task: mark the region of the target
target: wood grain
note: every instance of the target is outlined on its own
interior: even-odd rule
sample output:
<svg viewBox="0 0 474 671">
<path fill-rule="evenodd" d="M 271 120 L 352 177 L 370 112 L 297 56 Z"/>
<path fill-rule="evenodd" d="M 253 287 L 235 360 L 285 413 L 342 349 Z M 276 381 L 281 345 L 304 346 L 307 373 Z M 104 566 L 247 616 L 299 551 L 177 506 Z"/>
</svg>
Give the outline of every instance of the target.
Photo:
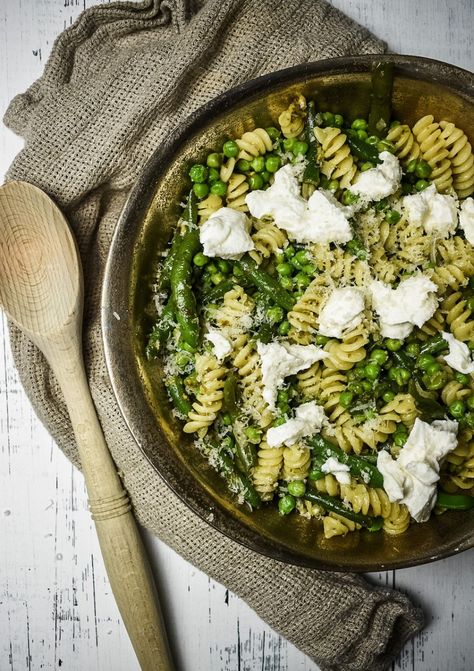
<svg viewBox="0 0 474 671">
<path fill-rule="evenodd" d="M 6 333 L 4 316 L 0 318 L 0 538 L 0 671 L 9 670 L 65 668 L 69 671 L 136 671 L 138 667 L 107 582 L 95 532 L 89 517 L 83 479 L 55 446 L 35 416 L 23 392 L 12 363 Z M 157 571 L 159 588 L 170 629 L 171 643 L 180 671 L 317 671 L 317 666 L 265 625 L 241 600 L 178 557 L 175 553 L 146 532 L 145 539 Z M 435 564 L 371 576 L 375 581 L 408 591 L 426 609 L 429 620 L 424 632 L 406 646 L 395 667 L 396 671 L 473 671 L 474 639 L 470 630 L 474 611 L 474 550 Z M 471 0 L 392 0 L 388 3 L 371 0 L 333 0 L 333 4 L 386 40 L 392 50 L 442 59 L 472 70 L 474 63 L 472 36 L 474 4 Z M 5 110 L 8 101 L 40 75 L 55 36 L 74 20 L 87 3 L 82 0 L 3 1 L 0 5 L 0 109 Z M 3 175 L 22 142 L 4 128 L 0 132 L 0 175 Z"/>
</svg>

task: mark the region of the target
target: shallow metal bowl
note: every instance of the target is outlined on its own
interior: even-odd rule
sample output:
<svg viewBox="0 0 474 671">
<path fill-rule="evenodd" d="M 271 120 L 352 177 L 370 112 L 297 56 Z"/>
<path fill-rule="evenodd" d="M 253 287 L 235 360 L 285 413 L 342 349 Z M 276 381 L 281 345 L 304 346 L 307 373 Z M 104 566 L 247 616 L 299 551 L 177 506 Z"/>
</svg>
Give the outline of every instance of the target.
<svg viewBox="0 0 474 671">
<path fill-rule="evenodd" d="M 117 226 L 110 251 L 103 291 L 103 332 L 108 369 L 119 405 L 138 446 L 177 495 L 199 515 L 223 533 L 252 549 L 283 561 L 323 569 L 361 571 L 372 571 L 411 566 L 441 558 L 474 546 L 474 512 L 448 513 L 431 519 L 428 523 L 413 525 L 400 537 L 362 531 L 349 534 L 345 537 L 325 540 L 319 525 L 300 516 L 281 517 L 274 507 L 265 507 L 253 513 L 237 504 L 227 492 L 223 481 L 193 447 L 173 415 L 166 394 L 161 363 L 146 361 L 143 343 L 152 323 L 146 309 L 150 301 L 148 282 L 156 252 L 165 247 L 179 214 L 179 204 L 188 188 L 187 174 L 190 164 L 202 159 L 229 137 L 236 137 L 257 126 L 274 124 L 295 93 L 300 92 L 316 100 L 319 108 L 343 114 L 350 119 L 368 115 L 370 71 L 373 60 L 393 60 L 396 65 L 393 99 L 394 116 L 411 123 L 426 113 L 453 121 L 474 141 L 474 78 L 472 74 L 441 62 L 410 56 L 361 56 L 310 63 L 262 77 L 230 91 L 215 99 L 191 116 L 153 154 L 131 193 Z M 115 320 L 114 313 L 120 314 L 120 321 Z"/>
</svg>

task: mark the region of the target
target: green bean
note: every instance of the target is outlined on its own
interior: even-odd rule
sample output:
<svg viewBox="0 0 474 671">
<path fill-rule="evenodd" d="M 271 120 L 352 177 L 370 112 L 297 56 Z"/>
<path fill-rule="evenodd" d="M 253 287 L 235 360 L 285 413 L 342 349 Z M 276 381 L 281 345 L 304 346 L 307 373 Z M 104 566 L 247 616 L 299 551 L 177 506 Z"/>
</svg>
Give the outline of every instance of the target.
<svg viewBox="0 0 474 671">
<path fill-rule="evenodd" d="M 281 287 L 277 280 L 276 280 L 267 273 L 259 268 L 253 260 L 246 253 L 237 264 L 237 265 L 258 289 L 272 298 L 274 302 L 287 311 L 291 310 L 295 302 L 293 296 Z"/>
<path fill-rule="evenodd" d="M 176 316 L 182 339 L 192 347 L 197 348 L 199 337 L 199 323 L 196 302 L 192 287 L 192 262 L 193 258 L 200 248 L 199 231 L 196 226 L 197 220 L 197 210 L 195 197 L 191 191 L 186 206 L 184 216 L 189 224 L 182 238 L 171 272 L 171 290 L 176 312 Z"/>
<path fill-rule="evenodd" d="M 326 459 L 332 457 L 336 458 L 339 462 L 349 466 L 350 471 L 354 476 L 358 477 L 371 486 L 378 488 L 383 486 L 383 477 L 379 470 L 371 464 L 354 455 L 347 454 L 336 445 L 328 441 L 319 434 L 316 434 L 307 441 L 309 446 L 312 447 L 317 455 Z"/>
<path fill-rule="evenodd" d="M 420 356 L 427 354 L 435 355 L 447 349 L 448 349 L 448 344 L 441 334 L 436 334 L 423 344 L 420 349 Z"/>
<path fill-rule="evenodd" d="M 388 129 L 391 115 L 391 101 L 393 82 L 393 71 L 394 65 L 390 62 L 379 62 L 373 67 L 371 83 L 372 85 L 371 98 L 371 102 L 369 114 L 368 130 L 369 134 L 374 135 L 380 138 L 385 137 Z"/>
<path fill-rule="evenodd" d="M 192 410 L 192 406 L 189 400 L 182 381 L 178 375 L 174 375 L 166 380 L 166 386 L 170 397 L 177 411 L 182 415 L 187 417 Z"/>
<path fill-rule="evenodd" d="M 374 164 L 378 164 L 381 163 L 376 147 L 357 137 L 357 135 L 353 136 L 348 134 L 347 139 L 348 145 L 352 154 L 361 160 L 370 162 Z"/>
<path fill-rule="evenodd" d="M 181 243 L 182 236 L 177 228 L 174 233 L 173 239 L 167 255 L 163 263 L 156 285 L 156 292 L 161 293 L 168 292 L 171 285 L 171 274 L 173 265 Z"/>
<path fill-rule="evenodd" d="M 238 401 L 239 391 L 237 378 L 231 370 L 228 374 L 224 383 L 223 392 L 223 410 L 229 414 L 233 423 L 235 421 L 239 413 L 238 408 Z"/>
<path fill-rule="evenodd" d="M 215 444 L 211 444 L 211 449 L 212 461 L 215 465 L 216 469 L 226 480 L 230 490 L 241 494 L 248 503 L 254 508 L 259 508 L 261 504 L 261 499 L 248 477 L 239 471 L 237 469 L 230 455 L 223 451 Z"/>
<path fill-rule="evenodd" d="M 149 336 L 146 348 L 146 355 L 148 359 L 155 358 L 164 342 L 168 339 L 172 331 L 175 321 L 174 306 L 172 301 L 170 298 L 162 311 L 157 322 L 154 326 Z"/>
<path fill-rule="evenodd" d="M 357 513 L 350 509 L 339 499 L 322 493 L 312 491 L 308 491 L 304 494 L 303 498 L 322 507 L 328 511 L 333 512 L 366 528 L 370 531 L 377 531 L 381 529 L 383 525 L 383 518 L 367 516 Z"/>
<path fill-rule="evenodd" d="M 417 374 L 415 373 L 410 381 L 409 380 L 408 389 L 409 393 L 413 396 L 416 405 L 420 413 L 420 418 L 425 421 L 431 421 L 435 419 L 443 419 L 445 416 L 446 408 L 437 402 L 435 393 L 424 390 L 419 381 Z"/>
<path fill-rule="evenodd" d="M 314 134 L 314 130 L 317 125 L 316 120 L 314 101 L 309 101 L 307 108 L 307 114 L 305 130 L 306 141 L 307 141 L 309 148 L 307 154 L 307 163 L 303 175 L 303 182 L 318 186 L 320 182 L 320 169 L 317 157 L 318 144 Z"/>
<path fill-rule="evenodd" d="M 248 476 L 257 463 L 257 448 L 253 443 L 236 440 L 236 459 L 241 467 L 242 471 Z"/>
<path fill-rule="evenodd" d="M 439 491 L 437 497 L 436 504 L 442 508 L 454 510 L 468 510 L 474 508 L 474 496 L 459 494 L 449 494 L 443 491 Z"/>
</svg>

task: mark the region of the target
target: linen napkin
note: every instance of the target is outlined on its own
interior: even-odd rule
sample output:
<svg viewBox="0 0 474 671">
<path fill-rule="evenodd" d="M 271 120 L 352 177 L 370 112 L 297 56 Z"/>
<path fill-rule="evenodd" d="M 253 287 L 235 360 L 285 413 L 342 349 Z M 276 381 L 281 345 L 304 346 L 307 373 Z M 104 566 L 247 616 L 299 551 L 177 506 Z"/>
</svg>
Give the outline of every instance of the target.
<svg viewBox="0 0 474 671">
<path fill-rule="evenodd" d="M 129 191 L 153 150 L 188 115 L 222 91 L 259 75 L 307 61 L 350 54 L 383 52 L 385 45 L 323 0 L 207 0 L 149 0 L 139 3 L 114 3 L 85 10 L 76 22 L 58 37 L 41 78 L 11 102 L 4 122 L 27 142 L 11 167 L 7 178 L 27 180 L 46 191 L 61 206 L 75 231 L 82 259 L 85 282 L 84 348 L 89 381 L 106 439 L 130 494 L 138 520 L 186 559 L 245 599 L 253 609 L 275 629 L 312 658 L 325 671 L 379 671 L 388 667 L 405 642 L 422 628 L 423 616 L 407 597 L 391 589 L 371 587 L 362 577 L 300 568 L 283 564 L 252 552 L 220 534 L 195 515 L 171 492 L 147 461 L 129 433 L 115 401 L 107 375 L 101 342 L 99 301 L 105 261 L 115 223 Z M 69 458 L 79 465 L 74 439 L 61 394 L 43 357 L 20 331 L 10 326 L 13 355 L 26 391 L 38 415 Z"/>
</svg>

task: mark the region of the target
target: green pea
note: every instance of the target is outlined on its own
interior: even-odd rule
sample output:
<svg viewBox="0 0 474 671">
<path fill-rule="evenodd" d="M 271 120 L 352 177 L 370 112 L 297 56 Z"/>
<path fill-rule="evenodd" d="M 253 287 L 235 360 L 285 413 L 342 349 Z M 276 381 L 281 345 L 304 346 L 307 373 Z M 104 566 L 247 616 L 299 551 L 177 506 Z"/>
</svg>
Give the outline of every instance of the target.
<svg viewBox="0 0 474 671">
<path fill-rule="evenodd" d="M 258 156 L 253 159 L 251 163 L 251 166 L 255 172 L 260 173 L 264 171 L 265 167 L 265 160 L 263 156 Z"/>
<path fill-rule="evenodd" d="M 349 385 L 348 386 L 348 390 L 352 392 L 354 396 L 358 396 L 362 394 L 364 390 L 363 385 L 358 382 L 354 382 Z"/>
<path fill-rule="evenodd" d="M 278 332 L 279 334 L 284 336 L 288 335 L 289 332 L 291 327 L 290 322 L 286 321 L 282 321 L 279 326 L 278 328 Z"/>
<path fill-rule="evenodd" d="M 219 259 L 217 263 L 219 269 L 222 273 L 227 274 L 232 270 L 232 267 L 228 260 L 223 259 Z"/>
<path fill-rule="evenodd" d="M 308 152 L 309 147 L 308 143 L 304 141 L 296 141 L 293 148 L 293 152 L 297 155 L 304 155 Z"/>
<path fill-rule="evenodd" d="M 277 404 L 286 403 L 289 401 L 289 393 L 287 389 L 282 389 L 277 392 Z"/>
<path fill-rule="evenodd" d="M 331 180 L 330 180 L 327 186 L 327 189 L 332 192 L 335 193 L 339 188 L 339 181 L 334 179 L 333 179 Z"/>
<path fill-rule="evenodd" d="M 357 137 L 362 140 L 366 140 L 368 137 L 368 133 L 364 130 L 358 130 L 357 133 Z"/>
<path fill-rule="evenodd" d="M 367 122 L 365 119 L 361 118 L 357 118 L 351 123 L 351 128 L 357 131 L 358 130 L 366 130 L 367 128 Z"/>
<path fill-rule="evenodd" d="M 463 401 L 461 400 L 456 400 L 448 406 L 448 410 L 452 417 L 456 419 L 457 418 L 458 419 L 462 417 L 465 413 L 465 405 Z"/>
<path fill-rule="evenodd" d="M 422 380 L 428 390 L 436 390 L 440 389 L 445 385 L 446 381 L 446 375 L 443 371 L 439 371 L 430 376 L 427 372 L 422 376 Z"/>
<path fill-rule="evenodd" d="M 205 165 L 199 164 L 194 164 L 190 169 L 188 173 L 190 178 L 193 183 L 203 183 L 207 180 L 208 176 L 208 170 Z"/>
<path fill-rule="evenodd" d="M 254 173 L 249 176 L 248 181 L 251 189 L 254 190 L 258 190 L 263 188 L 264 184 L 264 182 L 262 176 L 258 173 Z"/>
<path fill-rule="evenodd" d="M 275 127 L 268 127 L 265 129 L 266 131 L 270 137 L 270 139 L 274 142 L 279 139 L 281 135 L 281 131 Z"/>
<path fill-rule="evenodd" d="M 330 338 L 326 336 L 322 335 L 317 335 L 315 339 L 315 341 L 316 345 L 321 346 L 323 346 L 329 342 Z"/>
<path fill-rule="evenodd" d="M 425 370 L 428 375 L 432 376 L 436 373 L 442 370 L 442 365 L 435 361 L 426 366 Z"/>
<path fill-rule="evenodd" d="M 239 148 L 236 142 L 232 140 L 231 140 L 224 142 L 223 148 L 223 152 L 226 157 L 231 158 L 235 157 L 237 156 L 239 152 Z"/>
<path fill-rule="evenodd" d="M 406 172 L 410 174 L 415 173 L 417 165 L 417 160 L 415 159 L 411 159 L 413 160 L 410 160 L 406 167 Z"/>
<path fill-rule="evenodd" d="M 360 167 L 360 171 L 363 172 L 364 172 L 373 168 L 374 168 L 374 164 L 369 161 L 367 161 L 363 163 L 362 164 Z"/>
<path fill-rule="evenodd" d="M 419 356 L 420 350 L 420 345 L 417 343 L 414 342 L 407 344 L 406 348 L 405 352 L 406 350 L 407 355 L 413 358 L 417 358 Z"/>
<path fill-rule="evenodd" d="M 385 350 L 379 349 L 374 349 L 371 354 L 370 356 L 370 360 L 371 360 L 378 364 L 383 365 L 388 359 L 388 354 Z"/>
<path fill-rule="evenodd" d="M 202 199 L 206 197 L 209 193 L 209 187 L 207 184 L 203 183 L 195 183 L 193 186 L 193 190 L 195 194 L 198 199 Z"/>
<path fill-rule="evenodd" d="M 347 408 L 349 407 L 353 399 L 353 393 L 350 391 L 343 391 L 339 396 L 339 403 L 342 407 Z"/>
<path fill-rule="evenodd" d="M 295 508 L 296 502 L 295 498 L 290 493 L 280 498 L 278 505 L 279 511 L 281 515 L 286 515 L 290 513 Z"/>
<path fill-rule="evenodd" d="M 392 391 L 386 391 L 382 396 L 383 401 L 387 403 L 390 403 L 395 397 L 395 393 Z"/>
<path fill-rule="evenodd" d="M 290 259 L 296 254 L 296 250 L 295 249 L 292 245 L 288 245 L 284 251 L 285 256 L 289 259 Z"/>
<path fill-rule="evenodd" d="M 253 426 L 250 426 L 245 429 L 245 434 L 248 439 L 252 444 L 256 444 L 260 443 L 261 437 L 261 429 L 258 428 Z"/>
<path fill-rule="evenodd" d="M 405 384 L 410 380 L 411 376 L 411 374 L 409 370 L 405 368 L 401 367 L 398 370 L 399 385 L 404 384 Z"/>
<path fill-rule="evenodd" d="M 390 209 L 386 212 L 385 216 L 385 220 L 390 224 L 395 224 L 401 219 L 401 215 L 398 211 Z"/>
<path fill-rule="evenodd" d="M 285 263 L 281 263 L 276 266 L 277 273 L 282 276 L 285 277 L 291 276 L 293 272 L 293 268 L 291 264 L 286 262 Z"/>
<path fill-rule="evenodd" d="M 467 299 L 466 304 L 467 308 L 471 311 L 474 311 L 474 296 L 472 296 Z"/>
<path fill-rule="evenodd" d="M 416 366 L 420 369 L 426 371 L 431 364 L 436 363 L 436 360 L 433 355 L 427 353 L 419 356 L 416 362 Z"/>
<path fill-rule="evenodd" d="M 362 380 L 361 383 L 362 386 L 364 391 L 367 392 L 373 391 L 372 390 L 373 386 L 373 382 L 368 380 Z"/>
<path fill-rule="evenodd" d="M 465 400 L 466 405 L 469 410 L 474 410 L 474 395 L 469 395 Z"/>
<path fill-rule="evenodd" d="M 268 308 L 266 312 L 266 314 L 271 323 L 277 323 L 282 321 L 284 317 L 284 313 L 283 309 L 279 306 L 273 306 L 269 308 Z"/>
<path fill-rule="evenodd" d="M 310 278 L 307 274 L 303 272 L 300 272 L 295 276 L 294 280 L 296 283 L 297 287 L 301 288 L 305 288 L 308 287 L 311 282 Z"/>
<path fill-rule="evenodd" d="M 335 114 L 334 117 L 333 125 L 338 128 L 340 128 L 342 127 L 344 123 L 344 119 L 342 115 L 338 114 Z"/>
<path fill-rule="evenodd" d="M 227 185 L 224 181 L 219 180 L 215 182 L 211 186 L 210 190 L 212 194 L 219 196 L 225 196 L 227 191 Z"/>
<path fill-rule="evenodd" d="M 250 162 L 245 159 L 239 159 L 236 164 L 236 170 L 242 173 L 246 173 L 250 172 L 251 168 L 251 166 Z"/>
<path fill-rule="evenodd" d="M 397 447 L 403 447 L 406 442 L 407 438 L 406 434 L 394 434 L 393 439 L 393 441 Z"/>
<path fill-rule="evenodd" d="M 401 340 L 389 338 L 385 341 L 385 345 L 388 350 L 391 351 L 397 351 L 401 348 L 403 343 Z"/>
<path fill-rule="evenodd" d="M 470 376 L 459 372 L 455 372 L 454 377 L 456 381 L 463 385 L 467 386 L 470 382 Z"/>
<path fill-rule="evenodd" d="M 218 285 L 219 284 L 226 279 L 223 273 L 222 272 L 218 272 L 211 275 L 211 280 L 214 285 Z"/>
<path fill-rule="evenodd" d="M 207 256 L 205 256 L 202 252 L 198 252 L 193 258 L 193 263 L 198 267 L 203 267 L 207 264 L 209 260 Z"/>
<path fill-rule="evenodd" d="M 218 268 L 215 262 L 213 261 L 207 264 L 206 270 L 209 274 L 213 274 L 217 272 L 218 272 Z"/>
<path fill-rule="evenodd" d="M 315 270 L 314 266 L 310 264 L 306 264 L 302 267 L 302 271 L 308 275 L 313 275 Z"/>
<path fill-rule="evenodd" d="M 304 495 L 306 491 L 306 486 L 304 482 L 300 480 L 296 480 L 288 483 L 288 493 L 295 497 L 300 497 Z"/>
<path fill-rule="evenodd" d="M 283 288 L 287 290 L 291 290 L 293 287 L 293 281 L 291 277 L 283 276 L 281 276 L 280 283 Z"/>
<path fill-rule="evenodd" d="M 304 291 L 301 289 L 302 290 L 297 290 L 293 292 L 293 296 L 295 300 L 296 301 L 297 301 L 304 295 Z"/>
<path fill-rule="evenodd" d="M 243 271 L 236 265 L 234 265 L 233 268 L 233 273 L 236 277 L 240 277 L 243 275 Z"/>
<path fill-rule="evenodd" d="M 329 112 L 323 112 L 321 116 L 326 126 L 334 126 L 335 120 L 335 116 L 333 113 Z"/>
<path fill-rule="evenodd" d="M 272 427 L 275 427 L 280 426 L 286 423 L 286 418 L 281 416 L 282 417 L 277 417 L 272 423 Z"/>
<path fill-rule="evenodd" d="M 295 143 L 297 142 L 296 138 L 286 138 L 283 142 L 283 146 L 286 152 L 287 151 L 293 152 Z"/>
<path fill-rule="evenodd" d="M 415 189 L 419 192 L 420 192 L 424 190 L 429 186 L 429 182 L 428 181 L 424 179 L 419 179 L 415 184 Z"/>
<path fill-rule="evenodd" d="M 220 180 L 220 173 L 218 169 L 210 167 L 208 173 L 208 182 L 211 184 L 215 183 L 216 181 Z"/>
<path fill-rule="evenodd" d="M 222 421 L 225 426 L 229 426 L 232 425 L 232 420 L 231 416 L 227 413 L 226 413 L 222 415 Z"/>
<path fill-rule="evenodd" d="M 344 205 L 348 206 L 353 204 L 359 200 L 359 196 L 358 195 L 351 192 L 351 191 L 347 189 L 343 191 L 341 200 L 342 200 L 343 205 Z"/>
<path fill-rule="evenodd" d="M 378 378 L 381 369 L 379 364 L 377 363 L 368 363 L 365 368 L 365 376 L 370 380 L 375 380 Z"/>
<path fill-rule="evenodd" d="M 372 145 L 377 145 L 378 141 L 379 143 L 379 138 L 376 136 L 369 136 L 366 141 L 367 144 Z"/>
<path fill-rule="evenodd" d="M 296 268 L 300 269 L 307 263 L 308 259 L 307 252 L 303 249 L 304 250 L 299 250 L 293 257 L 291 262 Z"/>
<path fill-rule="evenodd" d="M 219 153 L 215 152 L 210 154 L 209 154 L 206 161 L 208 167 L 215 168 L 219 168 L 222 162 L 221 156 Z"/>
<path fill-rule="evenodd" d="M 432 172 L 432 168 L 427 161 L 423 160 L 424 159 L 419 159 L 416 164 L 415 171 L 415 175 L 421 179 L 425 179 L 429 177 Z"/>
</svg>

